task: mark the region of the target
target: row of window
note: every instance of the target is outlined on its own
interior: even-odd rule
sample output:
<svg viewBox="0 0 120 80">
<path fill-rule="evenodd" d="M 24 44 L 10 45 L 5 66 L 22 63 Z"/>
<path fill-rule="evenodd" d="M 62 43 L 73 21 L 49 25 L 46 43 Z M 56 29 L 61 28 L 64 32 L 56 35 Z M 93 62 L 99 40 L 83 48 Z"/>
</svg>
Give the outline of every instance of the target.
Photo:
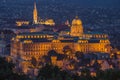
<svg viewBox="0 0 120 80">
<path fill-rule="evenodd" d="M 48 38 L 53 36 L 45 35 L 34 35 L 22 36 L 18 35 L 20 36 L 17 36 L 17 38 Z"/>
<path fill-rule="evenodd" d="M 93 35 L 88 35 L 90 34 L 86 35 L 83 35 L 83 37 L 87 37 L 92 38 L 90 37 L 97 38 L 107 38 L 109 36 L 107 35 L 103 35 L 105 34 L 101 35 L 97 34 Z"/>
<path fill-rule="evenodd" d="M 110 43 L 110 41 L 108 40 L 100 40 L 100 43 Z"/>
<path fill-rule="evenodd" d="M 44 52 L 25 52 L 24 55 L 44 55 Z"/>
<path fill-rule="evenodd" d="M 35 51 L 48 50 L 52 49 L 55 50 L 61 50 L 63 48 L 59 48 L 56 47 L 52 48 L 36 48 L 38 49 L 32 48 L 27 48 L 23 50 L 25 51 Z"/>
</svg>

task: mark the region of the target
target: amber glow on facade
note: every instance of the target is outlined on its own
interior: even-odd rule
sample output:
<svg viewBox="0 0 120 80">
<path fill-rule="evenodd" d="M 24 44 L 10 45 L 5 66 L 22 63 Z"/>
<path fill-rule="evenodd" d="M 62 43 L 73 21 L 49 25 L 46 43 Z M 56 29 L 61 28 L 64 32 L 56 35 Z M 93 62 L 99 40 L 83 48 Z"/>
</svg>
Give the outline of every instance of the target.
<svg viewBox="0 0 120 80">
<path fill-rule="evenodd" d="M 59 32 L 51 31 L 49 30 L 48 32 L 42 31 L 37 32 L 34 28 L 29 30 L 31 31 L 28 33 L 21 33 L 17 34 L 13 39 L 12 37 L 11 44 L 11 56 L 16 58 L 16 57 L 20 55 L 20 57 L 23 61 L 20 62 L 20 65 L 22 65 L 23 71 L 24 72 L 26 73 L 29 69 L 29 67 L 34 66 L 29 62 L 32 61 L 32 57 L 34 57 L 38 62 L 44 56 L 48 55 L 48 52 L 52 50 L 53 50 L 62 55 L 64 54 L 71 59 L 75 58 L 75 54 L 76 52 L 80 52 L 85 54 L 94 53 L 108 53 L 108 55 L 111 51 L 111 47 L 110 44 L 111 44 L 109 40 L 108 35 L 103 33 L 85 33 L 84 30 L 82 23 L 82 19 L 81 21 L 77 15 L 72 21 L 72 23 L 69 23 L 67 20 L 66 25 L 70 26 L 69 27 L 69 30 L 62 30 Z M 53 26 L 55 26 L 55 23 L 53 19 L 48 19 L 45 21 L 41 20 L 41 22 L 38 18 L 38 14 L 36 6 L 36 3 L 34 3 L 33 18 L 33 24 L 38 24 L 36 25 L 43 24 Z M 56 56 L 52 56 L 51 59 L 52 64 L 61 67 L 64 65 L 65 60 L 60 60 L 60 62 Z M 24 24 L 29 24 L 29 22 L 24 22 L 24 21 L 22 22 L 16 22 L 18 27 Z M 73 71 L 74 67 L 73 65 L 69 65 L 68 68 Z M 66 47 L 70 49 L 65 53 L 65 50 L 64 50 Z M 92 76 L 96 76 L 96 75 L 93 71 L 91 74 Z"/>
<path fill-rule="evenodd" d="M 39 19 L 38 14 L 37 7 L 36 6 L 36 2 L 34 2 L 34 6 L 33 15 L 33 24 L 40 24 L 53 26 L 55 25 L 55 23 L 53 19 L 49 19 L 45 20 Z"/>
<path fill-rule="evenodd" d="M 36 2 L 34 2 L 34 6 L 33 15 L 33 22 L 34 24 L 38 24 L 38 14 L 36 4 Z"/>
<path fill-rule="evenodd" d="M 49 19 L 45 21 L 44 24 L 52 26 L 56 25 L 55 24 L 55 23 L 53 19 Z"/>
<path fill-rule="evenodd" d="M 83 29 L 82 22 L 78 17 L 77 15 L 76 18 L 72 21 L 71 32 L 71 36 L 82 36 L 83 32 Z"/>
<path fill-rule="evenodd" d="M 68 46 L 74 51 L 73 53 L 77 51 L 83 52 L 84 53 L 95 52 L 106 53 L 110 53 L 111 48 L 109 39 L 107 37 L 109 36 L 106 34 L 84 34 L 83 32 L 82 23 L 78 18 L 76 21 L 76 19 L 77 18 L 73 19 L 70 33 L 72 34 L 68 34 L 69 36 L 69 38 L 66 38 L 60 34 L 60 37 L 58 34 L 58 39 L 54 39 L 54 34 L 52 35 L 46 34 L 48 33 L 44 34 L 39 33 L 35 34 L 20 34 L 15 37 L 16 38 L 12 40 L 11 47 L 11 55 L 14 56 L 18 54 L 18 53 L 20 54 L 22 58 L 27 59 L 27 58 L 29 59 L 33 56 L 37 59 L 42 56 L 47 55 L 47 54 L 50 50 L 54 50 L 59 53 L 64 54 L 63 49 L 64 47 Z M 74 36 L 76 37 L 77 35 L 78 39 L 77 41 L 74 41 Z M 96 38 L 92 40 L 91 38 Z M 38 41 L 37 42 L 35 41 L 34 40 L 34 39 Z M 77 29 L 78 31 L 75 30 Z M 75 31 L 77 32 L 74 32 Z M 27 39 L 29 40 L 26 40 Z"/>
<path fill-rule="evenodd" d="M 29 25 L 29 21 L 16 21 L 16 24 L 18 27 L 24 25 Z"/>
</svg>

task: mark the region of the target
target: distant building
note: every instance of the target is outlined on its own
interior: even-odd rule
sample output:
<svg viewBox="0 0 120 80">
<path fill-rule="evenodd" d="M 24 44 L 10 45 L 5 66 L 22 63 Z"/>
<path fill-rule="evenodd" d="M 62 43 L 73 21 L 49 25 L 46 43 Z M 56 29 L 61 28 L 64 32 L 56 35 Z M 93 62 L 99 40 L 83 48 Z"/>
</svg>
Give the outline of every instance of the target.
<svg viewBox="0 0 120 80">
<path fill-rule="evenodd" d="M 65 23 L 65 25 L 69 26 L 70 28 L 70 24 L 68 19 Z"/>
<path fill-rule="evenodd" d="M 43 20 L 38 18 L 38 13 L 36 5 L 36 3 L 34 3 L 33 18 L 33 24 L 42 24 L 47 25 L 54 26 L 55 24 L 54 20 L 52 19 Z"/>
<path fill-rule="evenodd" d="M 47 25 L 54 26 L 55 24 L 54 20 L 52 19 L 47 19 L 44 24 Z"/>
<path fill-rule="evenodd" d="M 30 22 L 28 21 L 16 21 L 16 26 L 21 27 L 19 26 L 24 26 L 29 25 Z"/>
</svg>

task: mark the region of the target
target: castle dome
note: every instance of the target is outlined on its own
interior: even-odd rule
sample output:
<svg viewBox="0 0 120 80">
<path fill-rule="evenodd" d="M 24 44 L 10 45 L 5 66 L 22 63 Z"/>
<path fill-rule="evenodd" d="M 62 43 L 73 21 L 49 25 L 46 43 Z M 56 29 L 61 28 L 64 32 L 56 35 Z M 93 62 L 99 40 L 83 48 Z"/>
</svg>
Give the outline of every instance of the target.
<svg viewBox="0 0 120 80">
<path fill-rule="evenodd" d="M 82 25 L 82 22 L 78 17 L 77 15 L 75 19 L 73 19 L 72 24 L 73 25 Z"/>
<path fill-rule="evenodd" d="M 73 19 L 71 29 L 71 34 L 70 32 L 71 36 L 82 36 L 83 32 L 83 29 L 82 22 L 78 17 L 77 15 L 75 19 Z"/>
</svg>

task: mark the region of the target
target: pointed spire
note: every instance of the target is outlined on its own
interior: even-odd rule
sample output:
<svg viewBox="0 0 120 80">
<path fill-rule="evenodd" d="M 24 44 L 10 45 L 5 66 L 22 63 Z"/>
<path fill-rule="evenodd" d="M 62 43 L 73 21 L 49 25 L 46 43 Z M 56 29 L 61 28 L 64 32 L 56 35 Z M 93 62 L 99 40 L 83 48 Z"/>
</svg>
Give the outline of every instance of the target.
<svg viewBox="0 0 120 80">
<path fill-rule="evenodd" d="M 77 19 L 78 19 L 78 16 L 74 17 Z"/>
<path fill-rule="evenodd" d="M 36 1 L 34 1 L 34 9 L 38 9 L 36 7 Z"/>
<path fill-rule="evenodd" d="M 78 11 L 74 12 L 76 13 L 76 17 L 74 18 L 78 19 L 79 18 L 78 15 Z"/>
<path fill-rule="evenodd" d="M 33 17 L 33 23 L 36 24 L 38 23 L 38 14 L 36 4 L 36 0 L 34 0 L 34 4 Z"/>
</svg>

